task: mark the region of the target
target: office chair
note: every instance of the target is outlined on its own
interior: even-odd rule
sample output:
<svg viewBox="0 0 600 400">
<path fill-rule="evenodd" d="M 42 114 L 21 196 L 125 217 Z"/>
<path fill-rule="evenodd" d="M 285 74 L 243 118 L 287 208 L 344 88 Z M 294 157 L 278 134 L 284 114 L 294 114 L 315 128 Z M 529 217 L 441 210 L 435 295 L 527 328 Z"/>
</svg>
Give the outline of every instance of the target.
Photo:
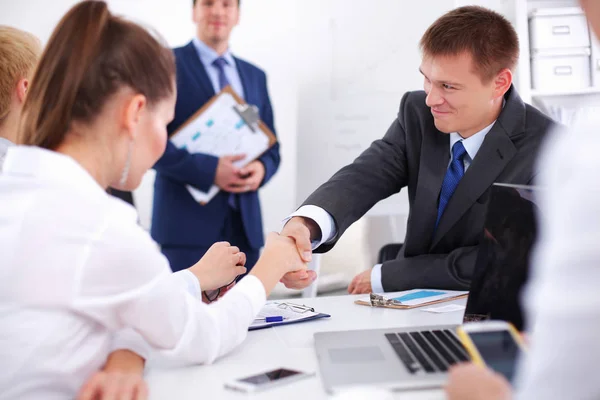
<svg viewBox="0 0 600 400">
<path fill-rule="evenodd" d="M 397 258 L 398 254 L 402 247 L 404 243 L 391 243 L 383 246 L 380 250 L 378 254 L 378 259 L 377 263 L 382 264 L 387 261 L 393 260 Z"/>
</svg>

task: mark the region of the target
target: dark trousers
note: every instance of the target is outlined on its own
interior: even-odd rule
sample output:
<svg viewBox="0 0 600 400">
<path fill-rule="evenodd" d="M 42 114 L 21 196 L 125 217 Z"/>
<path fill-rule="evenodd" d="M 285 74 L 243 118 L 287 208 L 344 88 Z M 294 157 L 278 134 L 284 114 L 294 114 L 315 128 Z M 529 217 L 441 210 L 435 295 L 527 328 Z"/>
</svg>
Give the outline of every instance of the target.
<svg viewBox="0 0 600 400">
<path fill-rule="evenodd" d="M 253 249 L 249 244 L 244 229 L 240 213 L 236 210 L 230 209 L 229 214 L 226 220 L 223 228 L 217 241 L 227 241 L 232 245 L 240 248 L 240 250 L 246 254 L 246 266 L 248 273 L 255 264 L 259 257 L 259 249 Z M 202 256 L 207 252 L 210 246 L 204 247 L 189 247 L 167 246 L 162 246 L 161 251 L 167 258 L 173 271 L 176 272 L 190 267 L 199 261 Z M 238 280 L 242 278 L 241 275 Z"/>
</svg>

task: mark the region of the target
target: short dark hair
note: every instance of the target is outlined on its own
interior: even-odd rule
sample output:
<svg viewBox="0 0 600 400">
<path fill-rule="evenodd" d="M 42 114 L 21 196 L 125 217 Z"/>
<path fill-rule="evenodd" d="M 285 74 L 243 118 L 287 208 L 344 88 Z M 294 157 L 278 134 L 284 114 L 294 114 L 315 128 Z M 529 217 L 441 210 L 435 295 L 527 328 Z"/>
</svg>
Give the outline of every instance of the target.
<svg viewBox="0 0 600 400">
<path fill-rule="evenodd" d="M 466 6 L 454 9 L 445 14 L 437 20 L 427 29 L 420 42 L 420 47 L 425 56 L 451 56 L 467 52 L 472 55 L 476 70 L 484 82 L 489 82 L 497 73 L 506 68 L 514 71 L 519 57 L 519 42 L 517 34 L 514 28 L 506 18 L 498 13 L 480 6 Z"/>
<path fill-rule="evenodd" d="M 195 6 L 197 1 L 198 0 L 193 0 L 193 6 Z M 241 0 L 237 0 L 238 6 L 239 8 Z"/>
</svg>

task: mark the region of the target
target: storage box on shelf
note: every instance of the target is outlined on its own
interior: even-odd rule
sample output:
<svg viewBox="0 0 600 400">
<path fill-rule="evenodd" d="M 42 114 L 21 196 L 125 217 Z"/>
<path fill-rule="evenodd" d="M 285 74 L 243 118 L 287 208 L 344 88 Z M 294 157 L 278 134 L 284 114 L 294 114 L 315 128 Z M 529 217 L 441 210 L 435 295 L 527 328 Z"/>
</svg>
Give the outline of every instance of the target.
<svg viewBox="0 0 600 400">
<path fill-rule="evenodd" d="M 530 46 L 531 62 L 531 78 L 533 93 L 559 93 L 585 90 L 591 87 L 593 83 L 591 61 L 592 52 L 588 25 L 582 10 L 577 7 L 557 7 L 533 10 L 529 17 Z"/>
</svg>

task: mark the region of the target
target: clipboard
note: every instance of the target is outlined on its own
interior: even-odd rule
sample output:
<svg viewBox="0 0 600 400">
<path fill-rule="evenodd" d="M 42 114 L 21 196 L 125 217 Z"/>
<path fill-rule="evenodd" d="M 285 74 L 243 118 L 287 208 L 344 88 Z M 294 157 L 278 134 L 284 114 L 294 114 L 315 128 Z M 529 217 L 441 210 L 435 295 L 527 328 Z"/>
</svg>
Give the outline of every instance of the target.
<svg viewBox="0 0 600 400">
<path fill-rule="evenodd" d="M 373 307 L 377 307 L 397 309 L 412 309 L 456 300 L 468 297 L 468 292 L 464 291 L 458 291 L 426 289 L 412 289 L 414 290 L 392 293 L 387 293 L 387 296 L 370 292 L 369 299 L 356 299 L 355 304 Z"/>
<path fill-rule="evenodd" d="M 246 103 L 228 86 L 214 96 L 182 124 L 169 138 L 176 147 L 187 150 L 191 153 L 201 153 L 208 154 L 218 157 L 228 154 L 236 154 L 243 153 L 247 155 L 246 159 L 233 163 L 240 168 L 257 159 L 277 142 L 275 135 L 260 119 L 257 107 Z M 190 194 L 199 204 L 206 205 L 220 190 L 214 183 L 208 192 L 204 192 L 187 184 Z"/>
<path fill-rule="evenodd" d="M 303 305 L 294 304 L 289 302 L 278 302 L 277 301 L 267 303 L 260 311 L 257 319 L 249 326 L 248 330 L 250 331 L 263 329 L 271 327 L 300 323 L 319 319 L 332 317 L 331 315 L 318 312 L 314 308 Z M 271 317 L 276 316 L 284 317 L 280 320 L 271 322 L 267 321 L 262 321 L 260 317 Z M 300 311 L 292 311 L 292 308 L 299 310 Z"/>
</svg>

